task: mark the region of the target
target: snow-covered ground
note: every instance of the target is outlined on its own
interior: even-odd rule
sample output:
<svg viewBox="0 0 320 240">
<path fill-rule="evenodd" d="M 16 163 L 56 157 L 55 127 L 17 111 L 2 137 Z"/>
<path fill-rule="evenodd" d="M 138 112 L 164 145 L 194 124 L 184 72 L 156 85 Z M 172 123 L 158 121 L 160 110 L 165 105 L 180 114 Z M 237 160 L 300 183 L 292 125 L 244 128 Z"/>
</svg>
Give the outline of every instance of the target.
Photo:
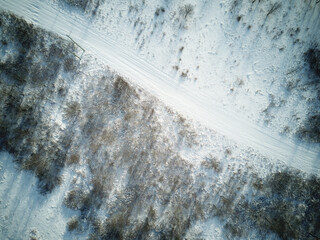
<svg viewBox="0 0 320 240">
<path fill-rule="evenodd" d="M 69 80 L 65 99 L 57 99 L 49 95 L 51 83 L 46 85 L 42 90 L 50 96 L 49 100 L 39 98 L 33 105 L 41 108 L 38 125 L 32 129 L 31 140 L 27 134 L 25 140 L 33 142 L 34 148 L 30 150 L 22 145 L 24 140 L 12 139 L 11 143 L 23 148 L 24 152 L 33 151 L 30 158 L 26 157 L 17 149 L 12 151 L 20 161 L 3 152 L 3 173 L 12 177 L 5 177 L 1 188 L 3 203 L 7 210 L 3 212 L 3 228 L 2 237 L 6 239 L 18 239 L 35 232 L 40 239 L 86 239 L 94 228 L 93 234 L 100 239 L 107 234 L 107 239 L 118 239 L 116 232 L 126 239 L 142 234 L 143 239 L 171 238 L 173 236 L 185 236 L 192 239 L 205 238 L 223 239 L 234 236 L 232 232 L 237 230 L 243 219 L 236 220 L 237 211 L 246 211 L 250 220 L 255 201 L 250 203 L 251 199 L 256 199 L 257 203 L 264 194 L 259 188 L 274 189 L 274 174 L 284 173 L 308 179 L 311 176 L 305 176 L 291 170 L 279 163 L 273 163 L 252 149 L 242 146 L 218 133 L 185 118 L 164 105 L 136 85 L 128 85 L 107 68 L 104 64 L 88 54 L 74 78 L 77 81 Z M 37 192 L 43 190 L 43 182 L 52 177 L 41 177 L 42 161 L 55 161 L 55 153 L 50 152 L 57 142 L 62 150 L 68 145 L 66 167 L 60 174 L 63 184 L 58 184 L 44 197 Z M 247 223 L 239 236 L 245 239 L 249 237 L 255 239 L 261 236 L 278 239 L 274 233 L 266 231 L 261 234 L 251 225 Z M 19 221 L 26 204 L 33 201 L 36 203 L 30 209 L 28 223 Z M 60 77 L 67 79 L 62 73 L 53 83 L 57 86 L 53 96 L 59 96 L 59 88 L 64 85 Z M 30 163 L 40 165 L 30 169 L 39 177 L 40 181 L 18 169 L 28 169 Z M 67 225 L 75 214 L 77 225 L 76 229 L 69 233 Z M 28 180 L 32 182 L 27 193 L 16 190 L 22 182 L 28 184 Z M 32 93 L 32 88 L 27 85 L 23 91 L 27 100 Z M 12 189 L 16 195 L 12 195 L 13 201 L 7 201 L 5 197 L 10 197 L 6 189 Z M 49 202 L 38 212 L 37 206 L 41 205 L 41 198 Z M 14 129 L 15 122 L 9 132 L 23 133 L 23 129 Z M 32 155 L 40 155 L 40 162 L 32 161 Z M 27 177 L 11 186 L 13 179 L 20 179 L 22 175 Z M 284 182 L 289 186 L 295 183 L 285 177 Z M 28 124 L 20 115 L 17 123 Z M 71 136 L 73 138 L 71 145 L 63 141 Z M 307 184 L 305 193 L 307 197 L 311 187 Z M 246 209 L 238 208 L 244 204 L 250 204 Z M 52 218 L 52 207 L 58 216 Z M 147 220 L 150 230 L 143 227 Z M 55 227 L 47 228 L 53 222 Z M 294 202 L 302 202 L 298 197 Z M 13 160 L 19 163 L 14 167 Z M 285 183 L 277 180 L 281 186 Z M 40 150 L 47 146 L 47 151 Z M 20 201 L 25 197 L 28 201 Z M 291 201 L 285 203 L 291 205 Z M 16 231 L 18 225 L 20 230 Z"/>
<path fill-rule="evenodd" d="M 18 166 L 13 163 L 13 157 L 6 152 L 0 152 L 0 200 L 0 228 L 1 226 L 0 235 L 1 239 L 15 240 L 22 239 L 63 239 L 66 232 L 66 225 L 69 218 L 78 213 L 62 206 L 65 191 L 68 189 L 68 182 L 71 177 L 70 170 L 63 173 L 65 180 L 64 184 L 54 191 L 52 194 L 44 196 L 40 194 L 37 188 L 37 180 L 35 176 L 29 172 L 19 171 Z"/>
<path fill-rule="evenodd" d="M 318 97 L 319 85 L 311 83 L 316 79 L 308 73 L 309 69 L 305 62 L 305 54 L 309 48 L 319 46 L 320 24 L 320 6 L 317 0 L 305 1 L 245 1 L 231 0 L 229 1 L 179 1 L 161 2 L 155 1 L 134 1 L 130 2 L 108 1 L 104 4 L 100 4 L 93 21 L 102 31 L 137 53 L 153 65 L 170 75 L 171 80 L 180 87 L 187 88 L 190 93 L 195 96 L 201 95 L 208 105 L 214 108 L 218 106 L 241 117 L 247 121 L 266 125 L 277 132 L 290 136 L 294 135 L 299 132 L 310 115 L 319 114 L 319 104 Z M 188 16 L 184 15 L 186 6 L 191 6 L 192 10 Z"/>
<path fill-rule="evenodd" d="M 54 34 L 27 26 L 23 23 L 13 24 L 1 38 L 0 86 L 1 94 L 0 137 L 1 149 L 12 153 L 1 152 L 0 217 L 1 239 L 170 239 L 174 238 L 201 239 L 316 239 L 319 233 L 318 223 L 320 202 L 320 156 L 319 143 L 306 143 L 296 136 L 308 117 L 319 114 L 317 78 L 303 58 L 309 48 L 318 44 L 320 5 L 313 1 L 289 1 L 281 4 L 271 1 L 253 1 L 249 4 L 236 1 L 215 2 L 207 1 L 200 2 L 112 1 L 94 1 L 83 11 L 60 1 L 22 0 L 0 1 L 0 8 L 14 13 L 31 23 Z M 0 21 L 0 28 L 17 20 L 7 15 L 8 22 Z M 66 33 L 86 51 L 76 47 Z M 76 63 L 72 53 L 83 57 Z M 187 6 L 192 8 L 187 15 Z"/>
<path fill-rule="evenodd" d="M 305 171 L 320 174 L 319 144 L 306 144 L 296 139 L 292 139 L 287 136 L 279 134 L 279 127 L 264 127 L 255 121 L 253 115 L 260 118 L 261 108 L 254 104 L 265 104 L 265 100 L 261 100 L 260 96 L 266 96 L 269 100 L 270 95 L 277 96 L 283 89 L 275 84 L 266 83 L 266 79 L 271 82 L 276 76 L 282 80 L 284 71 L 288 71 L 288 67 L 274 69 L 275 56 L 271 56 L 268 64 L 265 55 L 274 49 L 273 45 L 266 49 L 257 48 L 249 46 L 244 53 L 241 45 L 237 50 L 238 54 L 242 53 L 246 56 L 257 55 L 260 65 L 269 70 L 264 75 L 262 70 L 257 74 L 253 75 L 254 79 L 254 86 L 249 85 L 243 94 L 239 93 L 239 97 L 230 99 L 229 90 L 218 89 L 224 86 L 225 81 L 209 80 L 207 75 L 203 84 L 211 84 L 211 87 L 201 86 L 201 82 L 194 83 L 192 88 L 189 84 L 176 82 L 174 76 L 169 70 L 170 66 L 166 65 L 162 67 L 163 71 L 159 70 L 159 65 L 149 63 L 127 47 L 119 39 L 122 33 L 114 32 L 114 34 L 119 34 L 118 40 L 109 36 L 109 29 L 97 29 L 105 24 L 102 24 L 76 13 L 63 11 L 56 5 L 51 5 L 46 2 L 40 1 L 23 0 L 17 1 L 3 2 L 3 8 L 13 11 L 34 23 L 48 30 L 59 34 L 65 38 L 67 33 L 87 51 L 91 52 L 101 59 L 113 69 L 125 76 L 145 89 L 173 108 L 240 143 L 258 150 L 263 154 L 276 160 L 280 160 L 291 166 Z M 285 104 L 284 109 L 291 112 L 287 116 L 280 107 L 279 115 L 272 116 L 283 124 L 289 124 L 293 114 L 292 111 L 297 111 L 299 107 L 296 102 L 303 103 L 298 96 L 294 95 L 294 101 L 293 105 Z M 305 34 L 301 36 L 312 42 L 319 30 L 318 25 L 318 11 L 313 11 L 309 18 L 314 18 L 314 31 L 310 31 L 312 35 Z M 237 78 L 233 81 L 240 81 L 243 77 L 229 69 L 234 67 L 225 64 L 227 66 L 220 66 L 216 69 Z M 241 112 L 248 115 L 251 119 L 243 118 L 243 114 L 238 115 L 239 111 L 226 106 L 225 101 L 231 106 L 241 105 Z M 308 110 L 308 106 L 302 106 L 297 117 L 301 119 Z M 249 61 L 241 61 L 241 64 L 251 67 L 256 65 Z M 291 48 L 288 52 L 301 55 L 305 48 L 297 52 Z M 215 73 L 208 72 L 221 80 L 227 78 Z M 255 72 L 239 67 L 243 73 L 251 74 Z M 196 88 L 210 89 L 210 97 L 206 93 Z M 169 52 L 162 50 L 170 59 L 172 55 L 169 45 Z M 307 94 L 314 94 L 318 92 L 309 90 Z M 194 32 L 190 32 L 191 36 L 200 36 Z M 313 107 L 312 111 L 319 111 L 319 107 Z M 261 41 L 265 42 L 268 37 L 261 37 Z M 264 53 L 265 54 L 254 53 L 255 49 Z M 215 9 L 222 7 L 218 6 L 211 6 Z M 219 61 L 225 57 L 219 55 Z M 281 58 L 280 62 L 289 62 Z M 224 36 L 229 31 L 223 31 Z M 241 60 L 244 56 L 237 56 Z M 254 92 L 251 97 L 249 91 Z M 204 75 L 207 70 L 201 71 Z M 236 41 L 231 37 L 232 43 Z M 197 41 L 190 39 L 191 43 Z M 261 74 L 262 81 L 258 79 Z M 112 6 L 112 11 L 117 12 Z M 254 49 L 250 54 L 249 49 Z M 221 42 L 227 42 L 224 38 Z M 213 44 L 210 40 L 207 44 Z M 160 49 L 153 46 L 152 49 Z M 244 88 L 240 86 L 236 90 Z M 253 112 L 249 113 L 249 107 Z M 198 50 L 200 55 L 203 51 Z M 283 80 L 277 81 L 282 84 Z M 270 88 L 274 91 L 269 93 Z M 210 99 L 217 96 L 215 100 Z M 188 64 L 193 63 L 187 60 Z M 166 64 L 169 59 L 165 59 Z M 233 22 L 229 20 L 224 22 Z M 209 61 L 210 65 L 214 63 Z"/>
</svg>

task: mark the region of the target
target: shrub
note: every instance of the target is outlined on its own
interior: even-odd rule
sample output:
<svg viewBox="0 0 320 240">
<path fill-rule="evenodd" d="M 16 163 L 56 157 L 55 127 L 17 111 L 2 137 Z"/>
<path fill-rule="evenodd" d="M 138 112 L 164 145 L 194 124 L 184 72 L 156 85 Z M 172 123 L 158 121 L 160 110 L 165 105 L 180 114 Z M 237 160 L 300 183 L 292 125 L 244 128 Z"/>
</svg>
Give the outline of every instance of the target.
<svg viewBox="0 0 320 240">
<path fill-rule="evenodd" d="M 75 71 L 76 67 L 76 62 L 74 58 L 69 57 L 65 59 L 64 62 L 64 69 L 66 72 L 70 72 Z"/>
<path fill-rule="evenodd" d="M 307 61 L 309 65 L 311 70 L 315 72 L 316 75 L 320 77 L 320 50 L 316 48 L 310 48 L 305 54 L 306 61 Z"/>
<path fill-rule="evenodd" d="M 160 14 L 165 12 L 165 9 L 162 7 L 158 8 L 157 8 L 155 12 L 155 16 L 159 16 Z"/>
<path fill-rule="evenodd" d="M 179 70 L 179 66 L 176 65 L 172 67 L 175 71 L 178 71 Z"/>
<path fill-rule="evenodd" d="M 77 229 L 79 225 L 79 222 L 77 217 L 75 216 L 74 216 L 68 221 L 67 225 L 68 227 L 68 231 L 73 231 Z"/>
<path fill-rule="evenodd" d="M 217 173 L 221 172 L 222 168 L 221 170 L 220 162 L 217 158 L 213 157 L 209 157 L 211 158 L 208 158 L 204 161 L 201 163 L 201 167 L 202 166 L 209 169 L 214 169 Z"/>
<path fill-rule="evenodd" d="M 181 72 L 181 77 L 186 78 L 188 77 L 189 70 L 184 70 L 186 71 Z"/>
<path fill-rule="evenodd" d="M 280 8 L 281 8 L 282 4 L 281 6 L 281 3 L 274 3 L 269 11 L 268 10 L 267 17 L 276 11 Z"/>
<path fill-rule="evenodd" d="M 225 155 L 226 155 L 230 156 L 232 153 L 231 149 L 227 148 L 225 151 Z"/>
<path fill-rule="evenodd" d="M 87 207 L 88 201 L 90 198 L 89 194 L 84 192 L 83 190 L 77 188 L 68 192 L 64 199 L 64 204 L 71 209 L 76 210 L 80 210 Z"/>
<path fill-rule="evenodd" d="M 4 12 L 0 12 L 1 29 L 0 30 L 5 39 L 0 40 L 2 45 L 6 45 L 9 41 L 14 50 L 9 52 L 5 52 L 4 60 L 0 61 L 0 72 L 4 77 L 0 78 L 1 98 L 2 110 L 0 114 L 0 142 L 1 148 L 13 154 L 21 169 L 32 171 L 38 179 L 38 186 L 41 193 L 45 194 L 50 192 L 63 181 L 60 175 L 60 171 L 64 166 L 66 158 L 66 153 L 71 143 L 71 137 L 66 133 L 58 129 L 58 126 L 52 123 L 47 124 L 43 117 L 46 102 L 51 98 L 55 90 L 58 81 L 57 77 L 61 66 L 60 61 L 72 56 L 66 54 L 64 49 L 66 45 L 67 41 L 63 40 L 57 36 L 35 27 L 24 20 L 13 15 Z M 77 114 L 79 110 L 78 106 L 71 105 L 66 114 L 72 115 Z M 74 157 L 71 162 L 76 162 Z M 11 52 L 17 52 L 13 55 Z"/>
<path fill-rule="evenodd" d="M 81 9 L 84 10 L 86 9 L 88 2 L 90 2 L 90 0 L 65 0 L 65 2 L 71 6 L 73 6 Z"/>
<path fill-rule="evenodd" d="M 2 38 L 1 43 L 3 46 L 7 46 L 8 44 L 9 43 L 5 40 L 3 39 Z"/>
<path fill-rule="evenodd" d="M 54 43 L 50 45 L 49 50 L 49 57 L 53 56 L 58 58 L 61 59 L 65 57 L 65 54 L 63 50 L 61 44 L 62 46 L 62 41 L 59 45 L 59 43 Z"/>
<path fill-rule="evenodd" d="M 299 136 L 304 139 L 313 142 L 320 142 L 320 115 L 312 115 L 310 116 L 309 116 L 303 127 L 301 127 L 298 131 L 298 136 Z"/>
<path fill-rule="evenodd" d="M 75 117 L 79 116 L 79 115 L 81 112 L 81 107 L 79 103 L 77 102 L 70 102 L 72 103 L 68 103 L 66 108 L 65 111 L 65 116 L 70 119 L 74 118 Z"/>
<path fill-rule="evenodd" d="M 112 98 L 114 103 L 115 103 L 121 100 L 122 101 L 127 101 L 129 104 L 129 98 L 136 97 L 137 97 L 137 94 L 135 89 L 129 85 L 127 81 L 122 77 L 121 76 L 117 76 L 113 85 L 114 89 L 113 90 Z"/>
<path fill-rule="evenodd" d="M 180 8 L 179 12 L 181 16 L 185 19 L 186 19 L 194 13 L 194 6 L 190 4 L 187 4 L 181 7 Z"/>
<path fill-rule="evenodd" d="M 314 239 L 309 236 L 319 236 L 320 232 L 320 226 L 319 222 L 320 214 L 317 210 L 320 206 L 320 179 L 315 177 L 308 178 L 293 171 L 275 172 L 263 179 L 253 174 L 254 181 L 252 183 L 256 193 L 250 199 L 241 198 L 241 200 L 234 205 L 234 209 L 227 215 L 231 219 L 224 228 L 234 236 L 245 236 L 245 232 L 239 231 L 249 227 L 250 225 L 254 228 L 259 228 L 262 234 L 267 235 L 270 231 L 276 234 L 282 239 Z M 227 214 L 222 212 L 223 216 Z"/>
<path fill-rule="evenodd" d="M 35 41 L 37 36 L 36 31 L 32 24 L 29 24 L 25 21 L 20 18 L 15 18 L 16 20 L 16 27 L 15 29 L 16 33 L 16 37 L 21 44 L 24 49 L 28 50 L 33 45 Z"/>
<path fill-rule="evenodd" d="M 69 5 L 74 7 L 79 8 L 83 11 L 87 10 L 88 8 L 92 9 L 92 14 L 95 15 L 99 6 L 104 3 L 105 0 L 60 0 L 65 2 Z"/>
<path fill-rule="evenodd" d="M 68 159 L 66 163 L 69 167 L 70 165 L 74 164 L 78 164 L 80 162 L 80 158 L 78 154 L 72 154 Z"/>
</svg>

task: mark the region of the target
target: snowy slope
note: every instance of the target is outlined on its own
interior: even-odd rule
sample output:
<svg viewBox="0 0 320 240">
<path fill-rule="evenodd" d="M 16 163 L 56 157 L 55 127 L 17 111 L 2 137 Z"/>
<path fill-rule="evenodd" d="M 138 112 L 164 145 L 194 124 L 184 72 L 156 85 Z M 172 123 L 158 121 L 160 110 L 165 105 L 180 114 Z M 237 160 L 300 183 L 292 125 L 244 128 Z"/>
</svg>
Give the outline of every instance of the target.
<svg viewBox="0 0 320 240">
<path fill-rule="evenodd" d="M 252 1 L 252 5 L 235 1 L 216 2 L 156 1 L 107 1 L 93 0 L 84 12 L 78 8 L 73 8 L 60 1 L 20 0 L 6 1 L 0 0 L 0 9 L 10 10 L 41 29 L 36 28 L 11 15 L 1 13 L 0 30 L 5 33 L 0 38 L 0 115 L 0 149 L 12 153 L 0 152 L 0 239 L 180 239 L 316 239 L 319 235 L 320 180 L 319 145 L 299 141 L 294 137 L 297 126 L 295 121 L 287 123 L 292 129 L 281 135 L 281 129 L 294 109 L 297 119 L 318 113 L 316 91 L 312 92 L 314 76 L 301 59 L 309 43 L 318 39 L 318 6 L 315 1 L 306 2 L 290 1 L 278 6 L 266 1 Z M 289 95 L 276 97 L 281 91 L 282 79 L 289 68 L 291 72 L 286 80 L 302 79 Z M 281 29 L 290 28 L 296 17 L 300 23 L 300 35 L 293 30 L 284 38 Z M 195 10 L 183 21 L 181 7 L 190 2 Z M 83 47 L 85 52 L 79 47 L 76 54 L 83 57 L 78 63 L 73 55 L 75 46 L 66 34 Z M 282 23 L 278 29 L 271 29 L 276 20 Z M 270 122 L 263 125 L 266 112 Z M 299 8 L 289 11 L 290 4 Z M 282 103 L 282 97 L 287 97 L 288 103 Z M 308 85 L 303 85 L 307 78 L 311 79 Z M 276 41 L 267 41 L 271 35 Z M 270 107 L 262 113 L 265 105 Z M 299 70 L 291 69 L 301 65 Z"/>
<path fill-rule="evenodd" d="M 309 117 L 315 115 L 319 112 L 319 85 L 316 78 L 310 73 L 305 54 L 308 50 L 319 46 L 319 4 L 316 0 L 308 1 L 243 1 L 232 0 L 220 2 L 208 1 L 176 1 L 172 2 L 142 1 L 127 2 L 109 1 L 100 5 L 93 20 L 105 31 L 111 36 L 120 40 L 154 65 L 166 72 L 172 74 L 172 78 L 177 84 L 185 86 L 192 92 L 201 92 L 209 103 L 216 103 L 225 109 L 235 111 L 243 118 L 266 125 L 277 131 L 289 136 L 301 134 L 305 124 L 309 121 Z M 186 18 L 183 14 L 185 6 L 191 6 L 193 10 Z M 90 6 L 86 9 L 90 14 Z"/>
<path fill-rule="evenodd" d="M 220 103 L 215 104 L 211 102 L 199 92 L 192 92 L 192 89 L 176 83 L 172 80 L 172 76 L 166 74 L 146 61 L 138 57 L 135 53 L 108 36 L 108 32 L 98 30 L 92 22 L 83 16 L 75 14 L 72 15 L 54 6 L 42 1 L 37 1 L 25 0 L 23 1 L 3 1 L 1 5 L 4 8 L 23 16 L 30 21 L 46 29 L 58 33 L 66 39 L 66 34 L 70 34 L 73 39 L 89 52 L 94 54 L 101 59 L 112 68 L 135 82 L 170 106 L 188 116 L 240 143 L 258 150 L 264 155 L 272 159 L 284 161 L 288 166 L 292 166 L 310 173 L 320 174 L 319 149 L 319 144 L 305 144 L 297 140 L 292 140 L 273 131 L 269 128 L 262 127 L 238 116 L 236 112 L 228 111 L 221 107 Z"/>
<path fill-rule="evenodd" d="M 37 178 L 28 172 L 19 172 L 16 165 L 12 162 L 14 158 L 5 152 L 0 152 L 0 198 L 1 226 L 0 235 L 1 239 L 15 240 L 22 239 L 62 239 L 65 232 L 66 224 L 68 220 L 75 212 L 65 207 L 62 207 L 64 193 L 68 188 L 68 184 L 70 176 L 70 171 L 65 171 L 64 176 L 66 181 L 61 188 L 56 190 L 52 195 L 42 196 L 37 189 Z"/>
</svg>

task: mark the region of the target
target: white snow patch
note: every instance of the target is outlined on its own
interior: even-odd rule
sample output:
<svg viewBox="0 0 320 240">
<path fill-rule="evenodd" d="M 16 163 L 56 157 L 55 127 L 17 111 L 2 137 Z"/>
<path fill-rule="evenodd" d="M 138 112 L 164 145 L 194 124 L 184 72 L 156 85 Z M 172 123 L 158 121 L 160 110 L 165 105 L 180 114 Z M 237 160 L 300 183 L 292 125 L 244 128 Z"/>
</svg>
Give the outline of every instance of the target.
<svg viewBox="0 0 320 240">
<path fill-rule="evenodd" d="M 0 152 L 0 229 L 0 239 L 16 240 L 23 239 L 29 239 L 28 236 L 38 237 L 40 239 L 52 240 L 63 239 L 70 239 L 66 228 L 68 220 L 71 216 L 79 214 L 78 213 L 63 206 L 63 200 L 65 192 L 68 188 L 71 175 L 71 171 L 67 169 L 63 173 L 63 184 L 55 189 L 52 193 L 45 196 L 40 194 L 37 187 L 37 178 L 32 174 L 28 172 L 18 170 L 13 161 L 13 157 L 8 152 Z M 77 236 L 77 239 L 83 239 L 85 236 Z"/>
</svg>

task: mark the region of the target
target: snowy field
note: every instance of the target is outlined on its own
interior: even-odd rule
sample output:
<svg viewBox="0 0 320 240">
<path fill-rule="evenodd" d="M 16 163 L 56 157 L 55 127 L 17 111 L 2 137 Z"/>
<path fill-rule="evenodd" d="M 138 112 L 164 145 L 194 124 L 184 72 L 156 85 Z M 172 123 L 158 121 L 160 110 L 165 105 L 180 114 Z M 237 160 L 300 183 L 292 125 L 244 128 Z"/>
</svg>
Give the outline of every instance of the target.
<svg viewBox="0 0 320 240">
<path fill-rule="evenodd" d="M 0 56 L 0 143 L 1 151 L 0 217 L 1 239 L 314 239 L 320 236 L 319 216 L 320 198 L 319 96 L 320 68 L 320 4 L 315 1 L 296 1 L 280 2 L 272 1 L 176 2 L 136 1 L 78 1 L 0 0 L 0 9 L 12 12 L 18 16 L 2 12 L 0 16 L 1 47 Z"/>
</svg>

